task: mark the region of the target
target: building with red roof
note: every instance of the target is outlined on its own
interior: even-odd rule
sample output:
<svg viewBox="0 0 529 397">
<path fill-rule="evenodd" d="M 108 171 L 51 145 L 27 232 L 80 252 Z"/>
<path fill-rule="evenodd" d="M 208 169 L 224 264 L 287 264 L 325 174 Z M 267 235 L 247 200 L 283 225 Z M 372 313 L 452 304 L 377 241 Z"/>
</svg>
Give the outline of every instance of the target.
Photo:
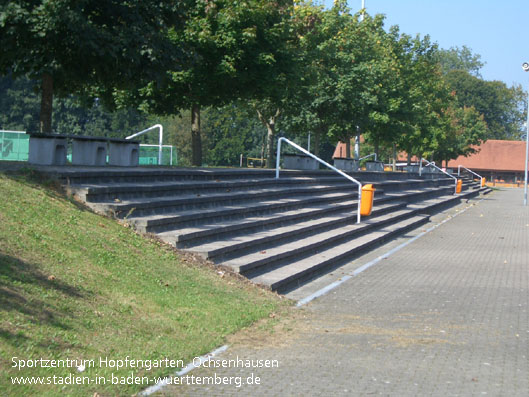
<svg viewBox="0 0 529 397">
<path fill-rule="evenodd" d="M 526 141 L 521 141 L 489 140 L 477 148 L 478 152 L 467 157 L 461 156 L 456 159 L 449 162 L 447 167 L 456 170 L 461 165 L 472 170 L 485 177 L 492 182 L 501 182 L 515 184 L 523 183 L 524 177 L 526 150 Z"/>
</svg>

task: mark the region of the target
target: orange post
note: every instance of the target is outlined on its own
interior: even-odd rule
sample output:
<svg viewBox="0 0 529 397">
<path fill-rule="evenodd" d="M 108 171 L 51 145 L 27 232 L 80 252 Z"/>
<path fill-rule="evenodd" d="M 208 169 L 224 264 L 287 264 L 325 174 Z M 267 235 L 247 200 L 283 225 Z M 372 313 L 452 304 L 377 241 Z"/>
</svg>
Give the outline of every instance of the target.
<svg viewBox="0 0 529 397">
<path fill-rule="evenodd" d="M 376 189 L 375 188 L 374 189 L 372 184 L 367 184 L 362 187 L 361 206 L 360 212 L 361 216 L 368 216 L 371 214 L 373 205 L 374 193 Z"/>
<path fill-rule="evenodd" d="M 457 181 L 456 189 L 456 193 L 461 193 L 462 187 L 462 181 L 463 180 L 459 179 Z"/>
<path fill-rule="evenodd" d="M 481 187 L 484 187 L 486 183 L 486 178 L 482 178 L 481 185 Z"/>
</svg>

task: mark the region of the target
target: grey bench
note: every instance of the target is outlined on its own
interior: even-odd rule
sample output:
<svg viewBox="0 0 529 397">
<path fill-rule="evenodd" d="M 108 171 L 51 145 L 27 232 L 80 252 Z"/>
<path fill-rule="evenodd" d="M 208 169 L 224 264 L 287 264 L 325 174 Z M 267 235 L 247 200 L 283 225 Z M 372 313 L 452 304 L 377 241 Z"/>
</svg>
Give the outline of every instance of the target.
<svg viewBox="0 0 529 397">
<path fill-rule="evenodd" d="M 108 164 L 114 166 L 137 166 L 139 163 L 139 142 L 125 139 L 90 136 L 55 134 L 44 134 L 28 133 L 30 137 L 28 162 L 32 164 L 47 165 L 66 165 L 68 143 L 71 142 L 72 150 L 72 164 L 77 165 L 102 166 L 106 165 L 108 153 Z"/>
</svg>

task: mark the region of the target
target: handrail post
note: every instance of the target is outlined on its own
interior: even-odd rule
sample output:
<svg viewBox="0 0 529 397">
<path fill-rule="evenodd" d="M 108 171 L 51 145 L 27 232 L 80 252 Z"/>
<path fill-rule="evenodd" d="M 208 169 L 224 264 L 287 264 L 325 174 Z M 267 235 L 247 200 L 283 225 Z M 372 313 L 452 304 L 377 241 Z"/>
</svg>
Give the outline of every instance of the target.
<svg viewBox="0 0 529 397">
<path fill-rule="evenodd" d="M 281 142 L 284 141 L 296 149 L 307 155 L 327 167 L 336 172 L 342 176 L 358 185 L 358 198 L 357 219 L 357 223 L 360 223 L 361 219 L 361 212 L 362 190 L 362 185 L 360 182 L 329 164 L 323 160 L 309 152 L 293 142 L 283 137 L 279 137 L 277 146 L 276 167 L 276 174 L 275 178 L 279 179 L 280 158 L 281 152 Z"/>
<path fill-rule="evenodd" d="M 277 147 L 276 164 L 276 179 L 279 179 L 279 173 L 280 161 L 281 147 L 281 143 L 284 138 L 282 137 L 280 137 L 278 141 Z"/>
</svg>

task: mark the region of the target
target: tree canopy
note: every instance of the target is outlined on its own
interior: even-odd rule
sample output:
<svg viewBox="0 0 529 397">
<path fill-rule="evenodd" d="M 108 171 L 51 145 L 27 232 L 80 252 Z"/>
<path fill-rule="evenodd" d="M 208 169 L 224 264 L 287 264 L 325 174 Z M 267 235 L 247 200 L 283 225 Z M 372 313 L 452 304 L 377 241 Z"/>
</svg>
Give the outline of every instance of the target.
<svg viewBox="0 0 529 397">
<path fill-rule="evenodd" d="M 480 72 L 484 62 L 466 46 L 441 49 L 428 37 L 412 37 L 400 32 L 398 27 L 385 28 L 383 15 L 353 14 L 344 0 L 337 0 L 329 10 L 311 1 L 273 0 L 189 0 L 174 2 L 127 0 L 56 0 L 15 1 L 0 3 L 0 74 L 17 80 L 0 79 L 0 88 L 9 94 L 0 99 L 0 125 L 19 125 L 24 129 L 37 128 L 46 131 L 69 128 L 71 132 L 94 130 L 104 131 L 134 128 L 151 116 L 158 115 L 180 130 L 184 121 L 189 124 L 188 144 L 191 164 L 233 162 L 238 151 L 261 152 L 272 164 L 274 136 L 278 133 L 300 140 L 311 134 L 315 153 L 326 143 L 348 142 L 360 131 L 375 149 L 403 150 L 411 154 L 445 160 L 470 153 L 473 145 L 489 138 L 512 139 L 518 136 L 522 118 L 523 90 L 500 82 L 482 80 Z M 41 98 L 39 115 L 36 95 L 31 89 L 35 85 Z M 115 118 L 102 110 L 103 105 L 114 110 Z M 205 125 L 201 127 L 201 110 Z"/>
<path fill-rule="evenodd" d="M 158 75 L 158 71 L 166 65 L 164 56 L 166 52 L 177 58 L 180 54 L 178 47 L 170 46 L 165 34 L 168 28 L 178 26 L 183 15 L 180 2 L 135 1 L 115 0 L 102 1 L 80 0 L 59 0 L 55 1 L 40 0 L 36 1 L 5 1 L 0 7 L 0 45 L 2 52 L 0 59 L 0 73 L 11 73 L 14 77 L 26 75 L 32 79 L 41 82 L 41 93 L 40 130 L 50 132 L 53 95 L 86 94 L 94 86 L 106 87 L 105 92 L 111 95 L 113 88 L 129 89 L 143 79 L 150 80 Z"/>
</svg>

